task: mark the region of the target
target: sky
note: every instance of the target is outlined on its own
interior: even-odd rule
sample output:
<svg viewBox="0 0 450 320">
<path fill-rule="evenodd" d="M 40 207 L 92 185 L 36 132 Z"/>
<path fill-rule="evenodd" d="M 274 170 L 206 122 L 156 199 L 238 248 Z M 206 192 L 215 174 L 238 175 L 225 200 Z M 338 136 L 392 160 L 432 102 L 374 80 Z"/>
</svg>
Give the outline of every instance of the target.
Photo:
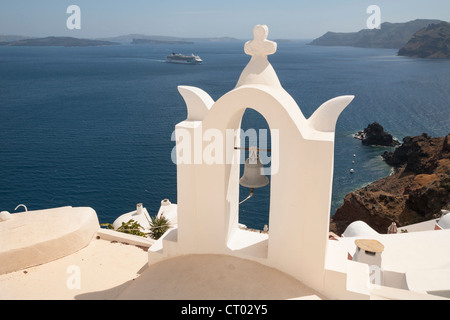
<svg viewBox="0 0 450 320">
<path fill-rule="evenodd" d="M 370 5 L 377 5 L 380 9 L 381 22 L 404 22 L 417 19 L 437 19 L 450 21 L 450 0 L 347 0 L 343 1 L 331 0 L 269 0 L 136 0 L 0 0 L 0 35 L 19 35 L 36 37 L 53 36 L 71 36 L 81 38 L 102 38 L 136 33 L 137 34 L 183 37 L 216 37 L 227 36 L 242 39 L 252 38 L 253 27 L 257 24 L 265 24 L 269 26 L 271 39 L 311 39 L 319 37 L 328 31 L 341 32 L 352 32 L 367 28 L 366 20 L 372 15 L 366 11 Z M 80 29 L 68 29 L 66 22 L 71 16 L 66 9 L 71 5 L 77 5 L 80 9 Z"/>
</svg>

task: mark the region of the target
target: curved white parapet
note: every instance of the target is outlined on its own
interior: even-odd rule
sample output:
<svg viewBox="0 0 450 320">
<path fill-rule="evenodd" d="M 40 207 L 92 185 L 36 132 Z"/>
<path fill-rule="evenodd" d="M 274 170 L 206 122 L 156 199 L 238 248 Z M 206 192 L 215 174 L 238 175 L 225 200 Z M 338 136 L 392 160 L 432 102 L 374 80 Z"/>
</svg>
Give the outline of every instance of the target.
<svg viewBox="0 0 450 320">
<path fill-rule="evenodd" d="M 351 103 L 354 98 L 354 95 L 345 95 L 347 96 L 342 96 L 331 99 L 321 105 L 313 114 L 308 120 L 309 123 L 312 128 L 318 131 L 325 132 L 335 132 L 335 129 L 338 118 L 344 109 Z"/>
<path fill-rule="evenodd" d="M 214 100 L 204 91 L 198 88 L 189 86 L 178 86 L 178 91 L 182 96 L 186 103 L 188 112 L 187 121 L 201 121 L 206 115 L 211 107 L 214 103 Z"/>
<path fill-rule="evenodd" d="M 8 273 L 43 264 L 69 255 L 87 246 L 91 241 L 100 227 L 96 213 L 92 208 L 83 207 L 75 208 L 68 206 L 59 208 L 35 211 L 24 212 L 13 214 L 12 219 L 0 222 L 0 274 Z"/>
</svg>

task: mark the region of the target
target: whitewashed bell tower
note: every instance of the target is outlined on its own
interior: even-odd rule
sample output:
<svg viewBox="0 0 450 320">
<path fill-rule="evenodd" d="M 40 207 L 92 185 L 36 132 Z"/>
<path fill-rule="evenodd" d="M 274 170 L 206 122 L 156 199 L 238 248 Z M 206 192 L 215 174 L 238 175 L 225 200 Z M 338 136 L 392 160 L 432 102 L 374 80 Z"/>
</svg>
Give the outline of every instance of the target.
<svg viewBox="0 0 450 320">
<path fill-rule="evenodd" d="M 225 254 L 252 260 L 288 273 L 314 289 L 322 291 L 325 272 L 325 260 L 328 238 L 333 175 L 335 127 L 339 115 L 352 100 L 354 96 L 342 96 L 329 100 L 319 107 L 309 119 L 305 118 L 296 102 L 282 87 L 274 70 L 267 57 L 277 51 L 277 43 L 267 40 L 268 28 L 264 25 L 257 25 L 254 29 L 254 39 L 246 43 L 244 49 L 246 54 L 252 57 L 243 71 L 235 88 L 216 101 L 200 88 L 184 86 L 178 88 L 186 103 L 188 111 L 188 119 L 176 125 L 177 183 L 178 226 L 169 232 L 149 249 L 149 264 L 165 259 L 186 254 Z M 239 205 L 240 151 L 233 148 L 239 145 L 239 136 L 232 134 L 239 131 L 245 108 L 253 108 L 265 118 L 271 131 L 277 133 L 278 141 L 272 141 L 271 166 L 277 169 L 272 171 L 270 191 L 269 234 L 258 233 L 238 228 Z"/>
</svg>

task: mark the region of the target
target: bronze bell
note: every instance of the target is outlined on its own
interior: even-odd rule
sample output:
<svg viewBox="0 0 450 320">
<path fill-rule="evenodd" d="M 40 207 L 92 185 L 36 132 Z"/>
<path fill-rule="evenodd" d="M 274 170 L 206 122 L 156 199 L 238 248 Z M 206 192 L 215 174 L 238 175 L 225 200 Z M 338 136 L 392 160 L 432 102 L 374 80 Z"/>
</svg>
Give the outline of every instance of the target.
<svg viewBox="0 0 450 320">
<path fill-rule="evenodd" d="M 262 173 L 263 169 L 263 165 L 260 160 L 258 155 L 256 155 L 247 159 L 245 163 L 244 172 L 243 176 L 240 179 L 240 185 L 251 189 L 263 187 L 269 184 L 269 179 Z"/>
</svg>

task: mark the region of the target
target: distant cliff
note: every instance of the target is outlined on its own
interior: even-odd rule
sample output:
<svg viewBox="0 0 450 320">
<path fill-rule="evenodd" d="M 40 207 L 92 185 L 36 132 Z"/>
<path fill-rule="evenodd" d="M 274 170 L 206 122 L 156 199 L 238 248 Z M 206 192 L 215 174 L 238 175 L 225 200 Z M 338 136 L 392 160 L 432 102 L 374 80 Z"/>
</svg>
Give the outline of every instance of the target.
<svg viewBox="0 0 450 320">
<path fill-rule="evenodd" d="M 342 234 L 350 223 L 360 220 L 365 222 L 380 233 L 386 233 L 389 226 L 392 222 L 396 222 L 397 226 L 403 226 L 437 218 L 443 208 L 449 209 L 450 203 L 450 133 L 446 137 L 434 138 L 424 134 L 416 137 L 407 137 L 403 139 L 403 144 L 391 153 L 386 152 L 383 156 L 386 162 L 395 167 L 395 172 L 391 175 L 346 195 L 343 205 L 338 208 L 331 221 L 330 230 L 338 234 Z"/>
<path fill-rule="evenodd" d="M 97 46 L 116 45 L 117 43 L 106 41 L 97 40 L 81 39 L 70 37 L 47 37 L 43 38 L 38 38 L 24 39 L 16 41 L 4 42 L 0 42 L 0 45 L 7 46 L 59 46 L 70 47 L 93 46 Z"/>
<path fill-rule="evenodd" d="M 442 22 L 437 24 L 431 24 L 428 26 L 417 31 L 404 47 L 401 48 L 398 53 L 399 56 L 406 56 L 422 58 L 426 58 L 445 59 L 450 58 L 450 23 L 446 22 Z"/>
<path fill-rule="evenodd" d="M 400 49 L 408 42 L 417 31 L 432 24 L 443 22 L 439 20 L 418 19 L 416 20 L 403 23 L 392 23 L 386 22 L 381 24 L 380 29 L 363 29 L 358 32 L 344 33 L 328 32 L 322 36 L 314 40 L 310 43 L 311 45 L 332 46 L 347 46 L 369 48 L 383 48 Z"/>
</svg>

